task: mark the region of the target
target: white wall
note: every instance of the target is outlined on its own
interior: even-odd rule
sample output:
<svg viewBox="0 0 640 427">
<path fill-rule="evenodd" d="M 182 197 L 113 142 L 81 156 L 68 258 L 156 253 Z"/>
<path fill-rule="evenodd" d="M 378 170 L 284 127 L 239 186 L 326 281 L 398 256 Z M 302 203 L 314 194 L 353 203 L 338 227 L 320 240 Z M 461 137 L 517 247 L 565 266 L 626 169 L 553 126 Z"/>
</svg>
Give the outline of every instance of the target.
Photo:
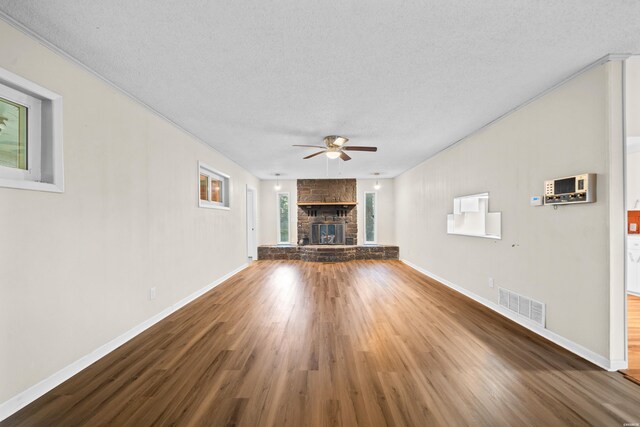
<svg viewBox="0 0 640 427">
<path fill-rule="evenodd" d="M 621 119 L 614 117 L 609 107 L 621 105 L 620 64 L 610 62 L 590 70 L 396 178 L 396 238 L 403 258 L 481 297 L 496 302 L 498 287 L 507 288 L 547 304 L 547 329 L 607 359 L 619 356 L 610 348 L 612 289 L 610 278 L 609 189 L 611 156 L 619 156 L 610 150 L 611 137 L 621 125 Z M 490 211 L 502 211 L 502 241 L 446 234 L 446 215 L 451 212 L 453 197 L 486 191 L 490 192 Z M 542 194 L 544 180 L 585 172 L 598 173 L 597 204 L 565 206 L 555 210 L 551 206 L 529 207 L 529 196 Z M 487 285 L 489 276 L 495 279 L 496 287 L 492 289 Z"/>
<path fill-rule="evenodd" d="M 233 162 L 207 147 L 76 65 L 49 50 L 0 20 L 0 66 L 64 96 L 64 133 L 65 193 L 59 194 L 0 188 L 0 402 L 7 400 L 190 294 L 246 263 L 245 184 L 259 188 L 258 180 Z M 200 160 L 232 176 L 231 211 L 197 208 L 197 164 Z M 153 286 L 158 288 L 158 299 L 148 301 L 148 289 Z"/>
<path fill-rule="evenodd" d="M 365 227 L 364 216 L 365 208 L 364 191 L 375 191 L 377 204 L 377 244 L 383 244 L 393 245 L 396 243 L 395 234 L 395 219 L 394 215 L 395 209 L 394 179 L 379 179 L 380 189 L 374 190 L 375 179 L 357 179 L 358 223 L 358 240 L 359 244 L 364 244 L 364 233 Z"/>
<path fill-rule="evenodd" d="M 297 244 L 297 180 L 280 180 L 281 190 L 275 190 L 276 181 L 264 180 L 260 182 L 260 199 L 259 203 L 260 207 L 260 233 L 259 244 L 264 245 L 273 245 L 278 243 L 277 229 L 278 217 L 277 192 L 290 192 L 290 243 Z"/>
</svg>

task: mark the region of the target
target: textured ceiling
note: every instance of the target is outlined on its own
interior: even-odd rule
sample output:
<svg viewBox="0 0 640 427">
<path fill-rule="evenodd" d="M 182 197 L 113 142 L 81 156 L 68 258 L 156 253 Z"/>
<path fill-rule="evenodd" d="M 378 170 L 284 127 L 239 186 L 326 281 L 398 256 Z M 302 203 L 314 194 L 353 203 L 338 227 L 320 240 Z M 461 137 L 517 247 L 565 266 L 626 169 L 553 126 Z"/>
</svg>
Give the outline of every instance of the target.
<svg viewBox="0 0 640 427">
<path fill-rule="evenodd" d="M 290 178 L 328 176 L 325 156 L 303 161 L 302 157 L 314 151 L 290 147 L 294 144 L 318 144 L 326 134 L 349 136 L 353 145 L 377 145 L 378 153 L 354 152 L 350 162 L 330 161 L 329 176 L 369 177 L 375 171 L 388 178 L 399 174 L 607 53 L 640 52 L 640 3 L 636 0 L 495 1 L 461 0 L 402 1 L 308 0 L 251 1 L 161 0 L 112 1 L 0 0 L 0 10 L 260 177 L 271 179 L 276 171 Z"/>
</svg>

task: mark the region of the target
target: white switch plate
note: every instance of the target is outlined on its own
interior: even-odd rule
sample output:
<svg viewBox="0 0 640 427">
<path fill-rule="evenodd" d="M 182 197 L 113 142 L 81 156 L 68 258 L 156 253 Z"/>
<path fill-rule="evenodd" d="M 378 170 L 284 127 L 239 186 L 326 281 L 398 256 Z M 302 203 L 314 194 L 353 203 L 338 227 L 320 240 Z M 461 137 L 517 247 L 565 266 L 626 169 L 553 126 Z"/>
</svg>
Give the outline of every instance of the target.
<svg viewBox="0 0 640 427">
<path fill-rule="evenodd" d="M 488 280 L 488 285 L 490 288 L 494 288 L 494 279 L 490 277 Z"/>
<path fill-rule="evenodd" d="M 533 195 L 535 196 L 531 196 L 530 201 L 530 206 L 542 206 L 543 204 L 543 200 L 542 196 L 538 195 Z"/>
<path fill-rule="evenodd" d="M 156 299 L 157 295 L 157 288 L 155 287 L 153 287 L 149 289 L 149 300 L 153 300 Z"/>
</svg>

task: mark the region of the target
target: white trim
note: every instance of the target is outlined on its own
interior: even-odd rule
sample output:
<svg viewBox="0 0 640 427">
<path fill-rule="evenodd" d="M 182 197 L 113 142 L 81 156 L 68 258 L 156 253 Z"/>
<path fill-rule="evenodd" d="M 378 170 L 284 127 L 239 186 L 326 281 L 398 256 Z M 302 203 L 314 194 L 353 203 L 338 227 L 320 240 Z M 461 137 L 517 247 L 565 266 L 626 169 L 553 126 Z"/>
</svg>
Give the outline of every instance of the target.
<svg viewBox="0 0 640 427">
<path fill-rule="evenodd" d="M 377 198 L 377 191 L 363 191 L 363 206 L 364 204 L 363 213 L 363 223 L 364 227 L 363 232 L 363 240 L 365 245 L 373 245 L 377 244 L 378 239 L 377 214 L 378 205 Z M 367 194 L 370 193 L 374 195 L 374 215 L 373 219 L 374 223 L 374 241 L 367 241 L 367 217 L 366 213 L 367 207 Z"/>
<path fill-rule="evenodd" d="M 253 187 L 246 183 L 245 198 L 245 203 L 248 203 L 250 193 L 252 198 L 253 210 L 253 218 L 251 219 L 253 223 L 253 230 L 250 230 L 249 224 L 250 220 L 248 205 L 246 208 L 246 220 L 247 242 L 247 257 L 253 260 L 257 260 L 257 243 L 258 229 L 257 221 L 258 223 L 257 206 L 257 190 Z M 250 233 L 253 235 L 253 246 L 250 245 L 249 238 Z"/>
<path fill-rule="evenodd" d="M 628 263 L 627 255 L 628 251 L 628 217 L 627 194 L 628 189 L 627 176 L 627 161 L 629 152 L 634 148 L 630 143 L 636 143 L 640 142 L 640 138 L 635 141 L 630 141 L 627 137 L 627 122 L 626 118 L 627 110 L 627 98 L 626 94 L 627 86 L 627 64 L 634 61 L 632 55 L 623 62 L 621 69 L 622 73 L 621 81 L 622 91 L 622 143 L 622 189 L 623 195 L 622 199 L 623 221 L 624 226 L 623 251 L 623 285 L 624 299 L 622 312 L 623 334 L 624 347 L 623 352 L 624 356 L 624 360 L 620 361 L 612 361 L 612 366 L 617 363 L 621 366 L 617 369 L 628 369 L 628 308 L 627 299 L 628 277 L 627 273 Z M 609 233 L 615 233 L 610 220 L 609 228 L 610 227 Z M 614 252 L 614 248 L 609 248 L 610 255 Z M 614 332 L 610 331 L 610 343 L 612 333 Z M 614 172 L 609 170 L 612 177 Z"/>
<path fill-rule="evenodd" d="M 626 191 L 626 170 L 625 159 L 626 144 L 625 113 L 625 87 L 626 61 L 622 61 L 611 64 L 607 77 L 607 94 L 606 108 L 607 112 L 608 160 L 609 172 L 607 181 L 608 189 L 608 205 L 609 255 L 608 259 L 609 273 L 609 300 L 608 304 L 609 312 L 609 357 L 615 360 L 623 359 L 628 360 L 627 352 L 626 297 L 626 252 L 627 229 Z"/>
<path fill-rule="evenodd" d="M 196 299 L 246 268 L 248 264 L 246 263 L 206 286 L 164 309 L 164 310 L 136 326 L 67 366 L 45 379 L 10 399 L 0 404 L 0 421 L 2 421 L 70 378 L 135 337 L 147 329 Z"/>
<path fill-rule="evenodd" d="M 287 245 L 291 243 L 291 199 L 290 192 L 286 191 L 280 191 L 276 193 L 276 208 L 277 230 L 277 245 Z M 280 205 L 280 195 L 286 195 L 288 199 L 287 225 L 288 229 L 287 235 L 289 240 L 287 241 L 280 241 L 281 234 L 281 230 Z"/>
<path fill-rule="evenodd" d="M 612 361 L 562 336 L 531 322 L 526 319 L 511 312 L 494 302 L 479 296 L 462 287 L 432 273 L 402 258 L 402 262 L 417 271 L 470 298 L 503 316 L 558 345 L 596 365 L 608 371 L 614 371 L 626 368 L 626 362 L 620 361 Z"/>
</svg>

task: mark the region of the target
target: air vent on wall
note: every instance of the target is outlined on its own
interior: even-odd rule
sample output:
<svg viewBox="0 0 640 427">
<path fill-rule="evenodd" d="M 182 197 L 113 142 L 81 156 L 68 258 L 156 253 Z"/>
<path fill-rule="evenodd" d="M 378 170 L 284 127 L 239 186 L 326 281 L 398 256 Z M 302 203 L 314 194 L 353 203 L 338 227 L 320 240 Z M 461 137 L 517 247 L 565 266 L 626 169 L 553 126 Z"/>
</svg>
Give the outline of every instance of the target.
<svg viewBox="0 0 640 427">
<path fill-rule="evenodd" d="M 503 288 L 499 288 L 499 305 L 504 307 L 513 312 L 534 322 L 543 327 L 545 327 L 545 312 L 546 308 L 544 304 Z"/>
</svg>

